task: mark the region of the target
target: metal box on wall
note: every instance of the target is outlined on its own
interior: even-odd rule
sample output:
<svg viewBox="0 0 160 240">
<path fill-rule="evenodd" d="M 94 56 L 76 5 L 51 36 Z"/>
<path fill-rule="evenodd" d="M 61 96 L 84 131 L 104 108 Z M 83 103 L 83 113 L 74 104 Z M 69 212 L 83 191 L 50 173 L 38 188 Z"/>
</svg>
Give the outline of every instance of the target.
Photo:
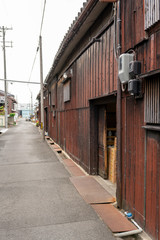
<svg viewBox="0 0 160 240">
<path fill-rule="evenodd" d="M 129 77 L 129 64 L 132 60 L 133 62 L 133 59 L 134 55 L 132 54 L 127 54 L 129 53 L 120 55 L 118 65 L 118 75 L 121 82 L 123 84 L 128 82 L 130 78 Z"/>
</svg>

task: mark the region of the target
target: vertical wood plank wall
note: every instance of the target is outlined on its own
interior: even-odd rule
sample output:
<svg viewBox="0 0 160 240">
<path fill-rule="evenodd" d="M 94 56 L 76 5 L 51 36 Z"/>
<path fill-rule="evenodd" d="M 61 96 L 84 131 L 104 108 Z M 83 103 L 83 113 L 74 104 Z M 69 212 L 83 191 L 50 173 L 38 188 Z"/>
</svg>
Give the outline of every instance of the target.
<svg viewBox="0 0 160 240">
<path fill-rule="evenodd" d="M 146 160 L 147 164 L 146 181 L 146 200 L 147 198 L 146 205 L 146 228 L 148 233 L 155 239 L 160 239 L 160 218 L 159 220 L 160 212 L 159 208 L 160 200 L 160 191 L 159 193 L 160 185 L 160 163 L 159 165 L 160 157 L 160 132 L 155 132 L 147 131 L 147 151 L 146 155 L 147 159 Z"/>
<path fill-rule="evenodd" d="M 96 42 L 89 47 L 78 59 L 71 67 L 73 71 L 73 76 L 71 79 L 71 100 L 65 103 L 63 101 L 63 87 L 62 80 L 58 80 L 57 89 L 56 121 L 52 118 L 52 114 L 50 111 L 50 118 L 53 126 L 50 132 L 51 137 L 58 142 L 61 147 L 66 150 L 67 153 L 86 170 L 89 172 L 90 170 L 90 116 L 89 99 L 103 96 L 116 91 L 117 89 L 117 63 L 114 57 L 113 40 L 114 35 L 113 30 L 113 26 L 112 24 L 100 38 L 100 42 Z"/>
<path fill-rule="evenodd" d="M 90 157 L 91 153 L 90 144 L 90 127 L 91 121 L 89 99 L 99 98 L 117 91 L 117 63 L 114 57 L 113 41 L 114 37 L 114 29 L 112 24 L 100 38 L 100 42 L 96 42 L 89 47 L 72 65 L 73 75 L 71 79 L 71 98 L 69 102 L 64 103 L 63 98 L 63 86 L 61 78 L 57 84 L 56 94 L 57 97 L 55 109 L 57 114 L 53 118 L 53 113 L 49 107 L 49 134 L 67 153 L 87 171 L 90 172 L 90 164 L 94 166 L 94 163 L 90 163 Z M 123 92 L 122 97 L 122 202 L 124 209 L 132 211 L 137 222 L 152 236 L 156 239 L 160 239 L 160 226 L 159 211 L 160 198 L 159 193 L 160 179 L 159 175 L 160 173 L 159 164 L 160 144 L 159 131 L 157 135 L 148 131 L 146 136 L 145 130 L 141 127 L 145 125 L 144 102 L 144 98 L 135 100 L 133 97 Z M 146 35 L 144 27 L 144 0 L 134 1 L 136 0 L 121 0 L 122 32 L 122 53 L 126 52 L 131 49 L 135 50 L 137 59 L 142 65 L 142 73 L 146 73 L 160 68 L 160 30 L 149 33 L 147 41 L 145 38 Z M 145 174 L 145 159 L 147 164 Z M 154 203 L 154 208 L 152 213 L 152 207 Z M 146 173 L 146 183 L 144 182 L 145 178 Z"/>
<path fill-rule="evenodd" d="M 159 77 L 154 76 L 149 79 L 143 79 L 147 87 L 144 90 L 144 98 L 135 100 L 126 94 L 123 94 L 122 103 L 122 194 L 123 208 L 132 211 L 136 220 L 146 231 L 153 239 L 160 239 L 160 217 L 159 206 L 160 202 L 159 197 L 159 187 L 160 182 L 159 177 L 160 171 L 159 167 L 160 145 L 160 132 L 145 130 L 141 127 L 147 124 L 153 124 L 154 121 L 157 125 L 159 123 L 157 119 L 159 112 Z M 121 0 L 122 32 L 122 54 L 133 48 L 136 53 L 136 59 L 142 63 L 142 73 L 146 73 L 155 70 L 160 69 L 160 31 L 157 25 L 145 32 L 144 0 L 135 1 L 131 0 Z M 150 107 L 145 107 L 145 99 L 149 101 Z M 156 109 L 157 107 L 157 112 L 155 111 L 154 115 L 150 113 Z M 151 96 L 158 96 L 154 100 L 150 97 Z M 152 85 L 153 81 L 156 82 Z"/>
<path fill-rule="evenodd" d="M 145 131 L 142 127 L 144 123 L 144 104 L 142 99 L 135 101 L 134 97 L 130 96 L 131 97 L 125 97 L 122 101 L 123 105 L 122 110 L 122 125 L 123 123 L 122 130 L 122 177 L 123 181 L 122 188 L 122 193 L 123 205 L 124 209 L 132 211 L 132 212 L 140 224 L 143 225 L 144 207 L 144 141 Z"/>
</svg>

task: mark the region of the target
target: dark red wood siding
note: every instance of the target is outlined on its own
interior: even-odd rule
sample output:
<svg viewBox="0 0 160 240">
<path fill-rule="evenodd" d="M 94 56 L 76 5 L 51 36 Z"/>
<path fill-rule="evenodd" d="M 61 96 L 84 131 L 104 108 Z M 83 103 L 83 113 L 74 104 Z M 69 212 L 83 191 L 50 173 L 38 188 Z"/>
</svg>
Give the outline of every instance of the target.
<svg viewBox="0 0 160 240">
<path fill-rule="evenodd" d="M 88 47 L 74 62 L 70 68 L 73 72 L 70 82 L 70 101 L 64 103 L 63 88 L 63 80 L 61 77 L 56 86 L 56 90 L 57 98 L 55 107 L 50 110 L 50 116 L 49 133 L 54 140 L 77 162 L 87 171 L 96 173 L 96 168 L 97 162 L 93 155 L 98 155 L 98 151 L 94 149 L 90 149 L 90 144 L 94 145 L 96 141 L 93 137 L 101 139 L 95 129 L 98 125 L 96 125 L 98 120 L 98 110 L 99 106 L 91 106 L 94 99 L 113 94 L 117 91 L 117 63 L 114 56 L 113 40 L 114 38 L 114 28 L 111 24 L 97 41 Z M 144 115 L 144 98 L 136 99 L 126 92 L 122 92 L 122 149 L 122 205 L 125 210 L 132 211 L 135 219 L 153 238 L 158 239 L 160 231 L 160 222 L 159 217 L 160 213 L 159 206 L 160 201 L 159 190 L 160 182 L 159 171 L 160 141 L 160 132 L 155 132 L 143 129 L 145 124 Z M 122 42 L 121 54 L 130 50 L 135 50 L 137 60 L 142 62 L 142 73 L 146 73 L 160 68 L 160 28 L 155 28 L 145 32 L 144 27 L 144 0 L 134 1 L 136 0 L 121 0 L 121 14 L 122 26 L 121 30 Z M 95 161 L 90 163 L 91 154 Z M 53 117 L 53 111 L 57 111 L 55 117 Z M 90 132 L 93 125 L 94 131 Z M 147 81 L 145 78 L 142 82 Z M 103 105 L 103 101 L 99 104 Z M 86 38 L 90 35 L 86 35 Z"/>
<path fill-rule="evenodd" d="M 160 198 L 159 193 L 159 186 L 160 182 L 159 178 L 160 140 L 160 132 L 158 131 L 146 130 L 142 127 L 146 124 L 160 124 L 154 117 L 158 118 L 157 113 L 160 109 L 156 109 L 159 105 L 158 98 L 154 96 L 159 92 L 156 86 L 159 86 L 159 78 L 154 76 L 150 80 L 146 79 L 142 79 L 145 87 L 144 90 L 144 98 L 135 100 L 134 98 L 123 93 L 122 104 L 122 200 L 124 209 L 132 211 L 136 220 L 146 231 L 154 239 L 160 239 L 159 233 L 160 231 L 160 222 L 159 218 L 160 214 L 159 209 Z M 122 23 L 121 27 L 122 45 L 121 54 L 130 50 L 135 50 L 136 59 L 142 63 L 142 73 L 145 74 L 155 70 L 160 69 L 160 24 L 157 23 L 145 32 L 144 25 L 144 5 L 145 1 L 143 0 L 136 1 L 132 0 L 121 0 L 121 17 Z M 149 105 L 145 105 L 146 101 Z"/>
<path fill-rule="evenodd" d="M 122 178 L 123 182 L 122 187 L 122 194 L 123 208 L 132 211 L 137 220 L 141 225 L 143 224 L 144 206 L 144 138 L 145 132 L 142 128 L 144 121 L 144 114 L 143 116 L 144 109 L 144 105 L 143 100 L 135 100 L 134 97 L 126 97 L 122 99 Z"/>
<path fill-rule="evenodd" d="M 57 84 L 57 93 L 56 116 L 56 121 L 52 118 L 50 125 L 52 124 L 53 126 L 51 131 L 51 135 L 68 154 L 86 170 L 89 171 L 90 167 L 90 115 L 89 100 L 94 98 L 99 97 L 115 92 L 117 88 L 117 63 L 114 57 L 113 40 L 113 25 L 111 25 L 101 37 L 99 42 L 93 43 L 74 63 L 70 68 L 73 73 L 70 82 L 70 90 L 71 98 L 69 102 L 64 102 L 63 89 L 64 86 L 62 77 Z"/>
<path fill-rule="evenodd" d="M 148 131 L 147 132 L 147 150 L 146 159 L 147 163 L 146 182 L 146 228 L 150 235 L 154 237 L 154 239 L 160 239 L 160 230 L 159 232 L 160 226 L 160 218 L 159 220 L 160 213 L 159 208 L 160 198 L 160 194 L 159 190 L 160 186 L 160 132 Z"/>
</svg>

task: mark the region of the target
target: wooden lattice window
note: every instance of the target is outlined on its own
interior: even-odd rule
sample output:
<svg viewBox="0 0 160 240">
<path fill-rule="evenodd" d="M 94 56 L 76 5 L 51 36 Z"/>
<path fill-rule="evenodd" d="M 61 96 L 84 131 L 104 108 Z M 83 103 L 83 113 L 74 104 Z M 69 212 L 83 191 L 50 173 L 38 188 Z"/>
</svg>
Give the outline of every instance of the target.
<svg viewBox="0 0 160 240">
<path fill-rule="evenodd" d="M 65 82 L 63 88 L 63 92 L 64 102 L 70 101 L 71 97 L 70 91 L 70 87 L 71 81 L 69 80 Z"/>
<path fill-rule="evenodd" d="M 157 78 L 148 79 L 146 80 L 145 85 L 145 122 L 149 124 L 160 124 L 160 77 L 155 77 Z"/>
<path fill-rule="evenodd" d="M 51 105 L 54 106 L 55 106 L 56 102 L 56 83 L 54 83 L 51 88 Z"/>
<path fill-rule="evenodd" d="M 147 0 L 143 1 L 145 2 L 145 30 L 149 29 L 151 27 L 160 20 L 160 1 L 158 0 Z"/>
</svg>

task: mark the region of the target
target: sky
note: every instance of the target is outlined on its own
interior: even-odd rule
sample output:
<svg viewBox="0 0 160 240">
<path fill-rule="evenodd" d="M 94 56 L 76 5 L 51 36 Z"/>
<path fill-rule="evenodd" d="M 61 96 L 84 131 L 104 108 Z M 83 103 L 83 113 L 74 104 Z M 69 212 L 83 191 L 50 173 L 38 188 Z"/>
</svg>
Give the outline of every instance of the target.
<svg viewBox="0 0 160 240">
<path fill-rule="evenodd" d="M 6 30 L 6 41 L 13 41 L 13 47 L 11 48 L 9 43 L 6 43 L 6 67 L 7 80 L 16 80 L 23 81 L 40 82 L 40 62 L 39 51 L 37 54 L 37 49 L 39 41 L 40 29 L 44 4 L 44 0 L 0 0 L 0 27 L 4 26 L 13 30 Z M 84 0 L 46 0 L 46 4 L 42 30 L 42 42 L 43 64 L 43 79 L 45 79 L 52 65 L 55 56 L 62 41 L 64 36 L 83 5 Z M 15 97 L 19 103 L 31 103 L 31 92 L 33 97 L 33 105 L 36 101 L 36 97 L 40 89 L 40 85 L 27 84 L 21 83 L 8 83 L 8 92 L 15 95 Z M 1 46 L 0 51 L 0 79 L 4 79 L 3 50 Z M 4 82 L 0 80 L 0 90 L 4 90 Z M 2 33 L 0 33 L 0 42 L 2 47 Z M 32 71 L 32 67 L 36 55 L 36 60 Z"/>
</svg>

